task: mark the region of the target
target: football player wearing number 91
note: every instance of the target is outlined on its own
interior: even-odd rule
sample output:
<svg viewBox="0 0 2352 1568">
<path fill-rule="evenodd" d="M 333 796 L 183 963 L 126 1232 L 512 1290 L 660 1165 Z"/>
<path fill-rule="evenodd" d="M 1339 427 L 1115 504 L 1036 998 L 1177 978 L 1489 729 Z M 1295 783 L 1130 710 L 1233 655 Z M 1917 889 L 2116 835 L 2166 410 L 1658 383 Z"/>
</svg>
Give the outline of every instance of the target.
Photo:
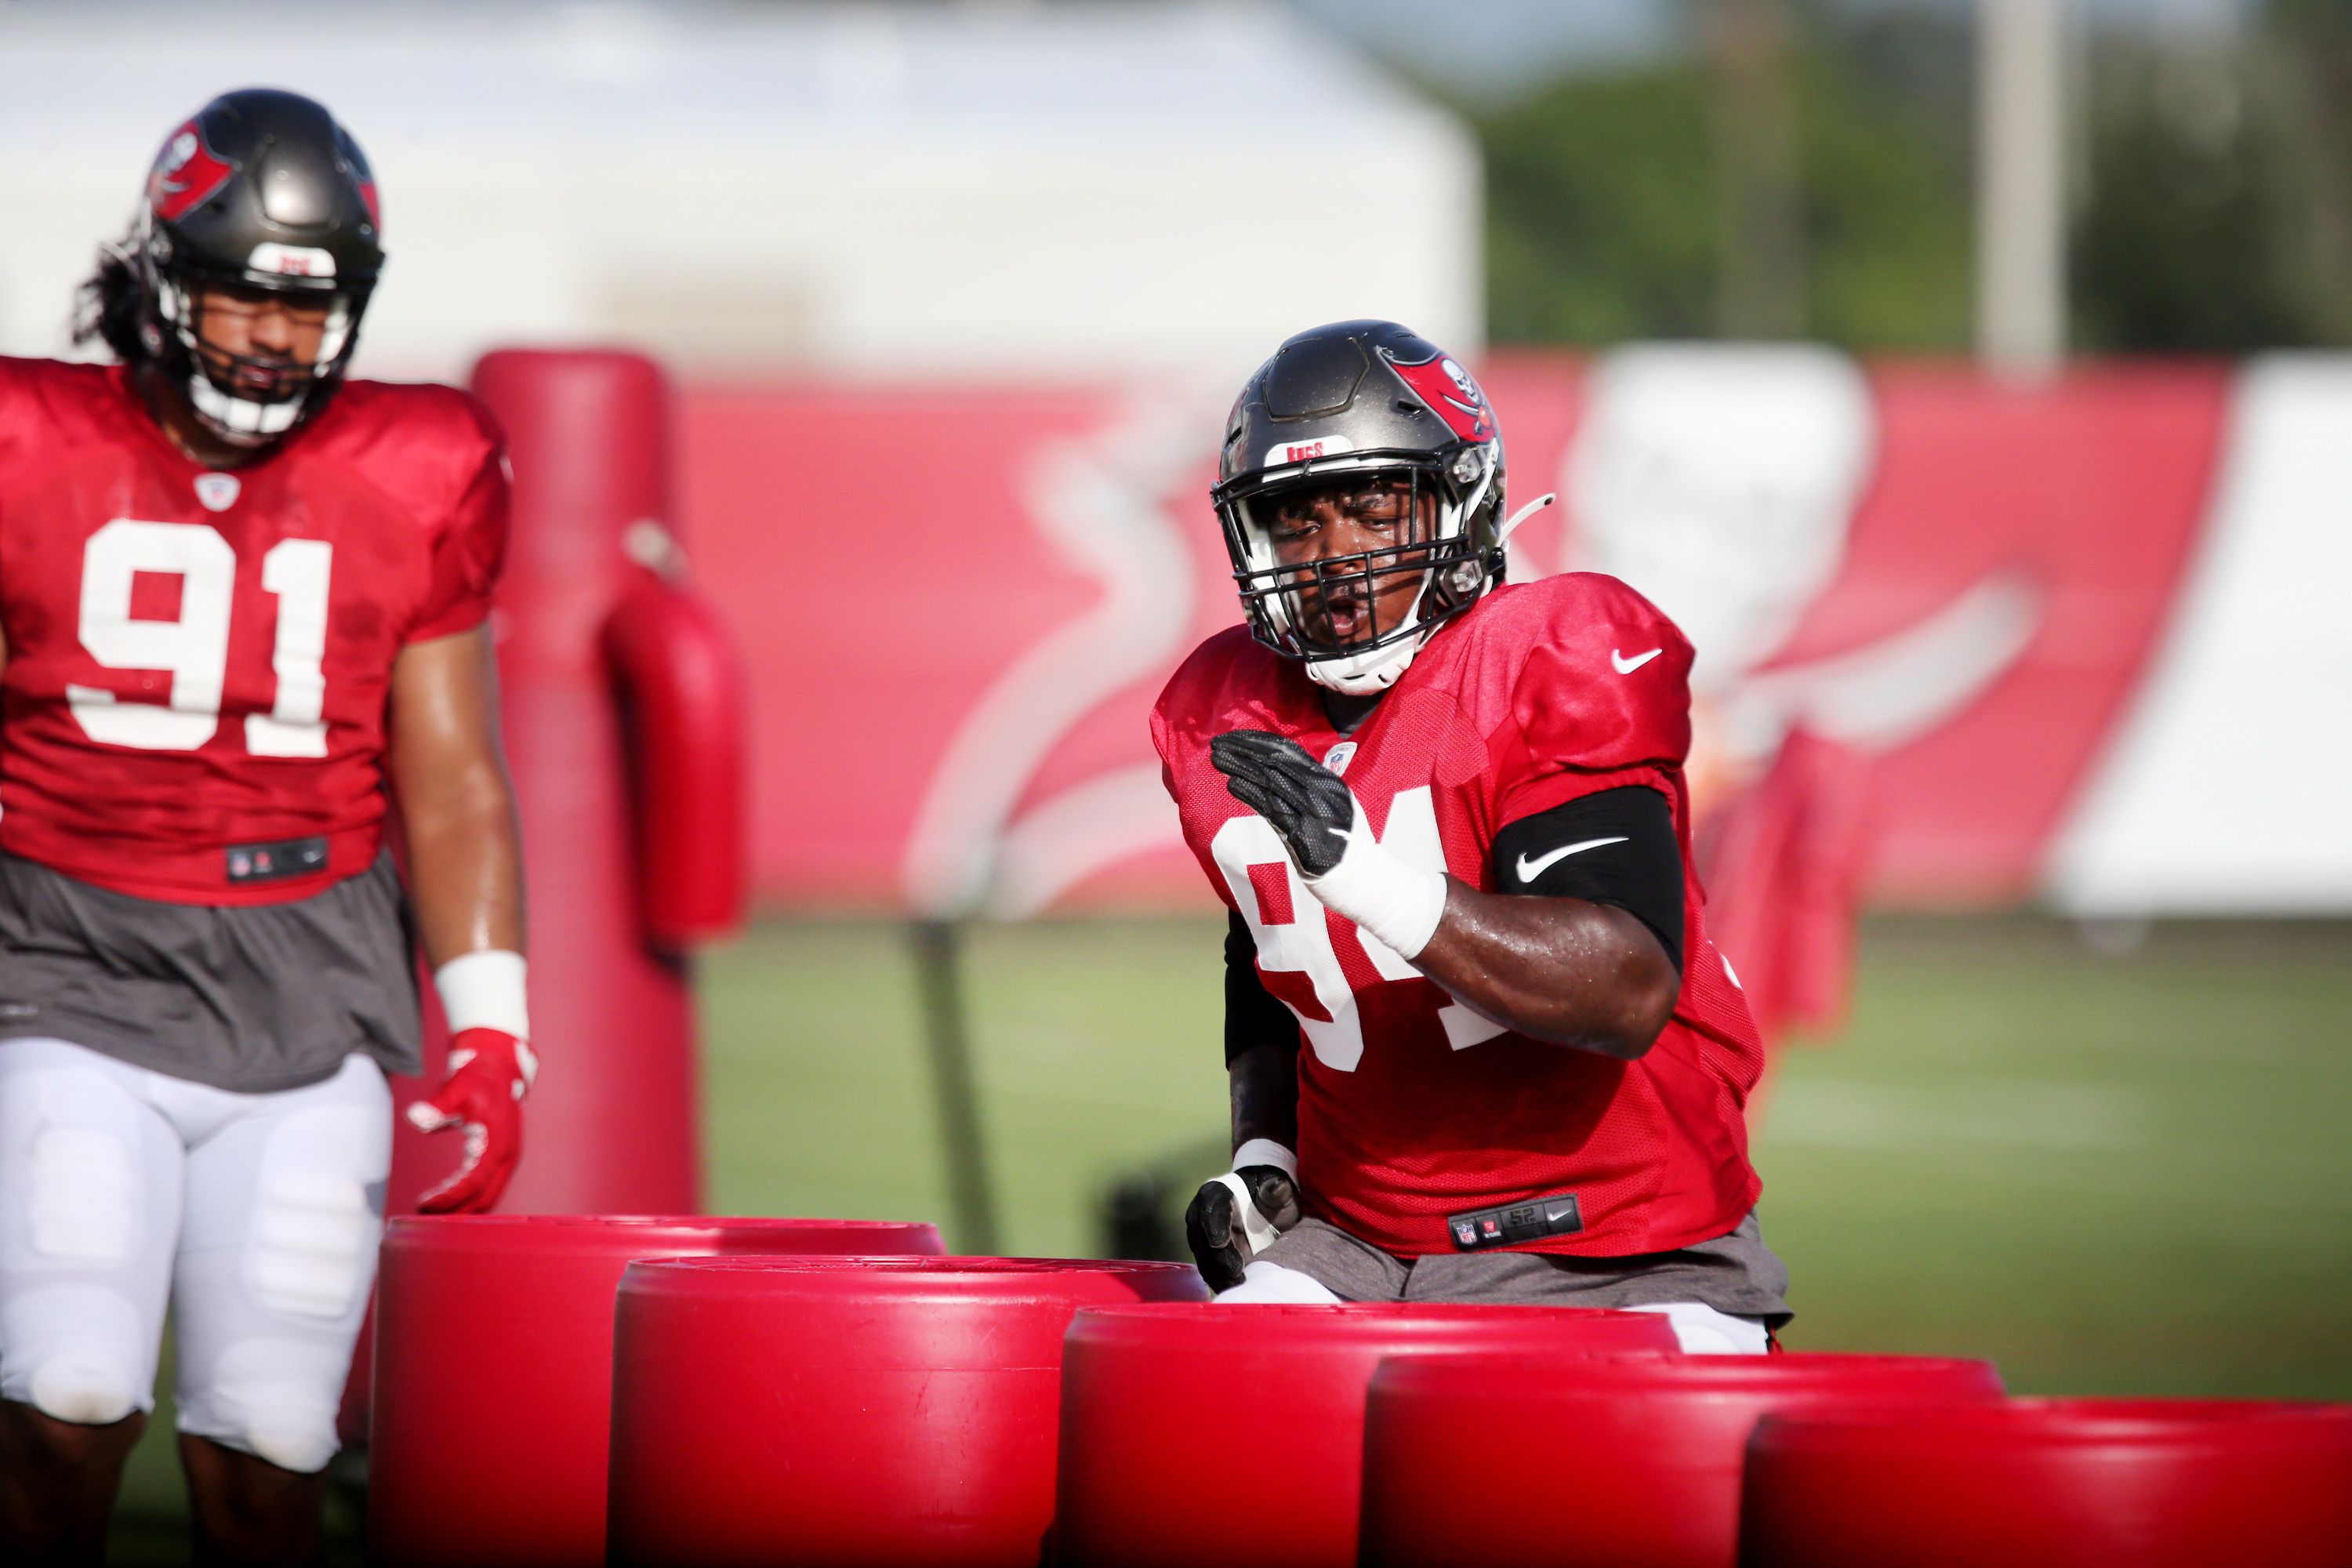
<svg viewBox="0 0 2352 1568">
<path fill-rule="evenodd" d="M 1785 1272 L 1759 1236 L 1742 1109 L 1762 1058 L 1734 972 L 1709 942 L 1687 850 L 1688 643 L 1657 610 L 1619 580 L 1585 573 L 1504 586 L 1505 463 L 1495 416 L 1474 379 L 1435 346 L 1395 323 L 1358 320 L 1299 333 L 1250 378 L 1225 425 L 1216 503 L 1247 622 L 1207 640 L 1170 680 L 1151 725 L 1187 843 L 1231 913 L 1225 948 L 1226 1041 L 1234 1170 L 1200 1189 L 1186 1221 L 1202 1272 L 1225 1302 L 1367 1300 L 1496 1301 L 1653 1310 L 1667 1314 L 1689 1352 L 1762 1352 L 1787 1317 Z"/>
<path fill-rule="evenodd" d="M 257 89 L 218 97 L 165 139 L 126 242 L 103 251 L 81 321 L 114 364 L 0 360 L 0 1560 L 97 1562 L 123 1460 L 150 1411 L 167 1295 L 176 1316 L 178 1426 L 201 1561 L 313 1561 L 339 1401 L 373 1279 L 392 1134 L 386 1074 L 420 1068 L 410 905 L 452 1030 L 449 1079 L 415 1110 L 421 1126 L 464 1130 L 464 1167 L 425 1206 L 476 1210 L 493 1204 L 519 1157 L 520 1102 L 530 1081 L 519 837 L 497 734 L 488 605 L 504 550 L 509 481 L 500 437 L 464 393 L 344 380 L 383 255 L 378 195 L 360 147 L 319 103 Z M 384 842 L 393 805 L 407 847 L 405 890 Z"/>
</svg>

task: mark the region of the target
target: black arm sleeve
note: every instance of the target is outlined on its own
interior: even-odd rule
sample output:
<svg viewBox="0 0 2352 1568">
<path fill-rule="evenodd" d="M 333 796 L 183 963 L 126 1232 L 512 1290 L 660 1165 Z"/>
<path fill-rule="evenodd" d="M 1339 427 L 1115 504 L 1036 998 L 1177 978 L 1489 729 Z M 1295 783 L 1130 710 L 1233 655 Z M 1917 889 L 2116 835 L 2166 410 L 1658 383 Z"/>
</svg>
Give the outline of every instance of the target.
<svg viewBox="0 0 2352 1568">
<path fill-rule="evenodd" d="M 1682 969 L 1685 893 L 1680 846 L 1667 797 L 1655 789 L 1637 784 L 1599 792 L 1507 825 L 1496 837 L 1493 852 L 1496 887 L 1505 893 L 1568 897 L 1622 908 L 1643 921 L 1660 941 L 1679 974 Z"/>
<path fill-rule="evenodd" d="M 1244 1053 L 1262 1044 L 1279 1044 L 1296 1049 L 1299 1038 L 1297 1020 L 1286 1006 L 1266 991 L 1255 967 L 1255 942 L 1244 919 L 1236 911 L 1229 911 L 1229 927 L 1224 945 L 1225 980 L 1224 1057 L 1228 1067 Z"/>
</svg>

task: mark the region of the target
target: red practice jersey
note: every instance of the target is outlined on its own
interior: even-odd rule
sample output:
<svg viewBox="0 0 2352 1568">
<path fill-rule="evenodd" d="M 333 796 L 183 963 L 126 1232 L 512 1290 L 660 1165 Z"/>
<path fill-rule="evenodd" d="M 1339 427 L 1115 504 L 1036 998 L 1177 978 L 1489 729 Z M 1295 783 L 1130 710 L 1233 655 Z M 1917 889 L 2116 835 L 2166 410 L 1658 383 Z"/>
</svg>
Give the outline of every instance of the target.
<svg viewBox="0 0 2352 1568">
<path fill-rule="evenodd" d="M 502 442 L 486 411 L 468 395 L 442 386 L 348 383 L 312 423 L 243 468 L 215 473 L 184 457 L 162 433 L 121 368 L 0 358 L 0 622 L 7 658 L 0 688 L 0 848 L 115 891 L 169 901 L 221 905 L 299 899 L 369 868 L 377 854 L 385 804 L 382 763 L 393 662 L 405 644 L 464 631 L 482 621 L 504 552 L 509 489 Z"/>
<path fill-rule="evenodd" d="M 1445 1215 L 1573 1192 L 1583 1229 L 1519 1244 L 1522 1250 L 1612 1258 L 1685 1247 L 1729 1233 L 1754 1205 L 1760 1186 L 1748 1158 L 1743 1104 L 1761 1068 L 1761 1047 L 1736 978 L 1706 935 L 1700 888 L 1690 870 L 1688 812 L 1682 767 L 1689 739 L 1686 640 L 1659 611 L 1617 579 L 1579 573 L 1499 589 L 1440 629 L 1350 738 L 1337 735 L 1302 665 L 1270 653 L 1238 626 L 1209 638 L 1177 672 L 1158 701 L 1151 726 L 1186 838 L 1220 898 L 1250 924 L 1265 985 L 1297 1015 L 1302 1032 L 1297 1147 L 1305 1211 L 1401 1257 L 1453 1251 Z M 1630 1063 L 1519 1037 L 1472 1011 L 1307 892 L 1272 826 L 1235 801 L 1210 760 L 1210 740 L 1234 728 L 1283 734 L 1344 774 L 1382 844 L 1412 861 L 1491 893 L 1493 839 L 1507 824 L 1603 789 L 1646 784 L 1669 799 L 1685 866 L 1685 979 L 1671 1021 L 1644 1057 Z"/>
</svg>

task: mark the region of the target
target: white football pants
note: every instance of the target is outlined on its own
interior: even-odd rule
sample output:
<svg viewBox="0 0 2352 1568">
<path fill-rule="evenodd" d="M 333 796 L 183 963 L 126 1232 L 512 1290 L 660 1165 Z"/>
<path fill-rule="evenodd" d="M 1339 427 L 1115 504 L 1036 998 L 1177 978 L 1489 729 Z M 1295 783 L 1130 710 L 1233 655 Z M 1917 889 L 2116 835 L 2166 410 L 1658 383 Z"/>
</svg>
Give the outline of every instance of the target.
<svg viewBox="0 0 2352 1568">
<path fill-rule="evenodd" d="M 1626 1310 L 1665 1314 L 1677 1337 L 1682 1352 L 1688 1354 L 1765 1354 L 1769 1351 L 1769 1334 L 1761 1319 L 1727 1314 L 1698 1302 L 1634 1306 Z M 1244 1266 L 1244 1282 L 1215 1296 L 1219 1304 L 1336 1304 L 1343 1300 L 1310 1275 L 1270 1261 L 1253 1261 Z"/>
<path fill-rule="evenodd" d="M 152 1407 L 167 1292 L 176 1321 L 178 1427 L 294 1471 L 317 1472 L 335 1454 L 337 1410 L 373 1279 L 390 1156 L 391 1099 L 380 1068 L 354 1054 L 332 1079 L 299 1089 L 237 1094 L 143 1069 L 58 1039 L 0 1040 L 0 1395 L 66 1421 L 105 1425 Z"/>
</svg>

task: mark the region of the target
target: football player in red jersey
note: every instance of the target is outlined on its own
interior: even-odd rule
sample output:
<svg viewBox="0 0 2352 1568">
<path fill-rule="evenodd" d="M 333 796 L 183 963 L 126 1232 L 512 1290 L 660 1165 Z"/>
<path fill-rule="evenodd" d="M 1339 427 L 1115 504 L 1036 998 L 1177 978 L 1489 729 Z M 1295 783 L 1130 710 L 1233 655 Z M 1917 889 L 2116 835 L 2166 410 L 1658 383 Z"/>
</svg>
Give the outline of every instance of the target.
<svg viewBox="0 0 2352 1568">
<path fill-rule="evenodd" d="M 373 1278 L 391 1142 L 387 1073 L 419 1069 L 411 910 L 452 1029 L 451 1076 L 416 1111 L 421 1125 L 464 1129 L 467 1162 L 427 1208 L 487 1208 L 513 1170 L 530 1077 L 519 838 L 496 728 L 493 655 L 484 619 L 504 549 L 509 479 L 500 438 L 484 410 L 459 391 L 345 381 L 353 342 L 383 259 L 377 193 L 360 148 L 319 104 L 285 91 L 245 90 L 219 97 L 172 133 L 153 168 L 129 241 L 102 257 L 84 326 L 115 354 L 109 366 L 0 359 L 0 1557 L 13 1563 L 98 1561 L 122 1464 L 151 1408 L 166 1296 L 176 1316 L 178 1426 L 201 1561 L 312 1562 L 339 1400 Z M 409 870 L 404 891 L 383 840 L 395 804 Z"/>
<path fill-rule="evenodd" d="M 1585 573 L 1504 586 L 1504 458 L 1493 412 L 1469 374 L 1430 342 L 1391 322 L 1353 321 L 1299 333 L 1251 377 L 1228 420 L 1214 493 L 1247 619 L 1196 649 L 1160 697 L 1151 727 L 1187 842 L 1231 912 L 1225 962 L 1234 1170 L 1200 1190 L 1186 1218 L 1202 1273 L 1226 1301 L 1388 1300 L 1545 1302 L 1665 1311 L 1689 1351 L 1762 1351 L 1786 1317 L 1784 1269 L 1759 1238 L 1742 1109 L 1762 1057 L 1737 979 L 1708 940 L 1687 851 L 1688 643 L 1657 610 L 1618 580 Z"/>
</svg>

